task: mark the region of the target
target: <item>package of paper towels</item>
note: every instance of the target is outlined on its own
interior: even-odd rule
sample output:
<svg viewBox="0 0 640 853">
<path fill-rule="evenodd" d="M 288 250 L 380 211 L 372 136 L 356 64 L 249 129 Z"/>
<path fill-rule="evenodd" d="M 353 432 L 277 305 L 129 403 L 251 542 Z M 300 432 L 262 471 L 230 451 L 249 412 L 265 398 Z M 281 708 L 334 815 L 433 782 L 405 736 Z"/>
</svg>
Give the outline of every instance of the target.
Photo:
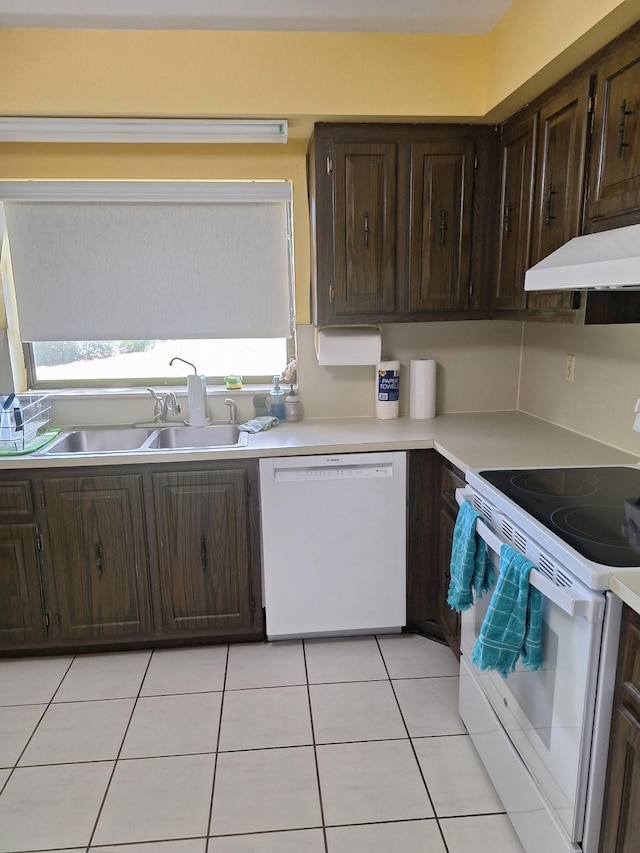
<svg viewBox="0 0 640 853">
<path fill-rule="evenodd" d="M 376 327 L 366 327 L 331 327 L 319 329 L 317 335 L 317 348 L 318 364 L 326 366 L 374 365 L 381 360 L 381 337 L 380 330 Z"/>
<path fill-rule="evenodd" d="M 420 419 L 429 419 L 435 417 L 436 413 L 436 362 L 432 359 L 412 359 L 410 363 L 409 400 L 409 413 L 411 418 Z"/>
</svg>

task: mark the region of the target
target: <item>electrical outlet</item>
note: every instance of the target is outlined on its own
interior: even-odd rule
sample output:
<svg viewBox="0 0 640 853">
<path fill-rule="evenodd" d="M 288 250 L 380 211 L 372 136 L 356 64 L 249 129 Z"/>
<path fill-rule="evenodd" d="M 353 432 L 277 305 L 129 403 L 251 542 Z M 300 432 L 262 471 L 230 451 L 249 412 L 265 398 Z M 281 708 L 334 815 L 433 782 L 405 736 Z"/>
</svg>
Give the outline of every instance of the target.
<svg viewBox="0 0 640 853">
<path fill-rule="evenodd" d="M 565 380 L 568 382 L 574 382 L 575 374 L 575 363 L 576 359 L 575 355 L 567 353 L 566 355 L 565 376 Z"/>
</svg>

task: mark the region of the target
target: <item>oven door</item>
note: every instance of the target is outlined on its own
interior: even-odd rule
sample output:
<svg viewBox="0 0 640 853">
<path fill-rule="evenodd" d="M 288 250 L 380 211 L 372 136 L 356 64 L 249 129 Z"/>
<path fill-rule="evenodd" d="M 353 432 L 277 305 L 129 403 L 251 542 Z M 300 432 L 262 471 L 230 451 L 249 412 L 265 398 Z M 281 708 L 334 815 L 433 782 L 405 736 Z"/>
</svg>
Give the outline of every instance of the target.
<svg viewBox="0 0 640 853">
<path fill-rule="evenodd" d="M 518 664 L 516 671 L 505 678 L 493 671 L 480 671 L 471 665 L 471 653 L 491 598 L 490 591 L 471 608 L 462 614 L 462 652 L 473 675 L 544 799 L 573 843 L 581 842 L 583 832 L 604 604 L 604 597 L 573 581 L 570 588 L 556 583 L 534 569 L 529 581 L 543 593 L 543 667 L 533 672 Z M 497 578 L 500 547 L 504 540 L 479 520 L 476 531 L 486 541 L 494 572 Z M 526 554 L 533 561 L 540 552 L 535 547 L 536 555 Z M 531 551 L 527 542 L 524 550 Z"/>
</svg>

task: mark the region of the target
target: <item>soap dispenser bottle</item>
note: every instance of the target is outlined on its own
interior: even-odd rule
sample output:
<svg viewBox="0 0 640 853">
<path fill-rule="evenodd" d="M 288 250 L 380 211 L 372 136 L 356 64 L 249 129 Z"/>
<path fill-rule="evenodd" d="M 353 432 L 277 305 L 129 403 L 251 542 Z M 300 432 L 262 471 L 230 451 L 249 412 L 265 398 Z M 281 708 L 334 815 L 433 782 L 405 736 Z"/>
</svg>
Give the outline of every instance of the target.
<svg viewBox="0 0 640 853">
<path fill-rule="evenodd" d="M 280 379 L 277 375 L 273 377 L 273 387 L 270 392 L 270 412 L 271 416 L 278 418 L 279 422 L 283 423 L 286 417 L 285 412 L 285 404 L 284 402 L 285 394 L 284 390 L 279 386 Z"/>
<path fill-rule="evenodd" d="M 295 423 L 301 421 L 301 404 L 299 398 L 294 391 L 292 384 L 290 387 L 290 393 L 286 396 L 284 404 L 285 408 L 286 423 Z"/>
</svg>

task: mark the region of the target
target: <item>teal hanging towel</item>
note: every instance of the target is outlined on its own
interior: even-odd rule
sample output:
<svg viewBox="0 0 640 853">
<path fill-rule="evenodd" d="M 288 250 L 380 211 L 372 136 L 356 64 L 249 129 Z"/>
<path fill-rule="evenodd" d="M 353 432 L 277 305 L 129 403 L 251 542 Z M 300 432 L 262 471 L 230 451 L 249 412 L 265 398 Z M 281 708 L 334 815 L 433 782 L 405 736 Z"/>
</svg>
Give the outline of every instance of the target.
<svg viewBox="0 0 640 853">
<path fill-rule="evenodd" d="M 492 586 L 494 578 L 487 556 L 486 544 L 476 533 L 476 523 L 480 515 L 468 501 L 464 501 L 458 514 L 454 530 L 450 566 L 450 582 L 448 592 L 448 604 L 453 610 L 460 611 L 466 610 L 474 603 L 474 592 L 478 598 Z"/>
<path fill-rule="evenodd" d="M 496 670 L 505 677 L 514 670 L 518 661 L 532 670 L 538 670 L 542 664 L 542 597 L 540 591 L 529 584 L 529 574 L 534 565 L 509 545 L 502 545 L 500 552 L 500 571 L 497 584 L 472 652 L 472 664 L 481 670 Z"/>
</svg>

